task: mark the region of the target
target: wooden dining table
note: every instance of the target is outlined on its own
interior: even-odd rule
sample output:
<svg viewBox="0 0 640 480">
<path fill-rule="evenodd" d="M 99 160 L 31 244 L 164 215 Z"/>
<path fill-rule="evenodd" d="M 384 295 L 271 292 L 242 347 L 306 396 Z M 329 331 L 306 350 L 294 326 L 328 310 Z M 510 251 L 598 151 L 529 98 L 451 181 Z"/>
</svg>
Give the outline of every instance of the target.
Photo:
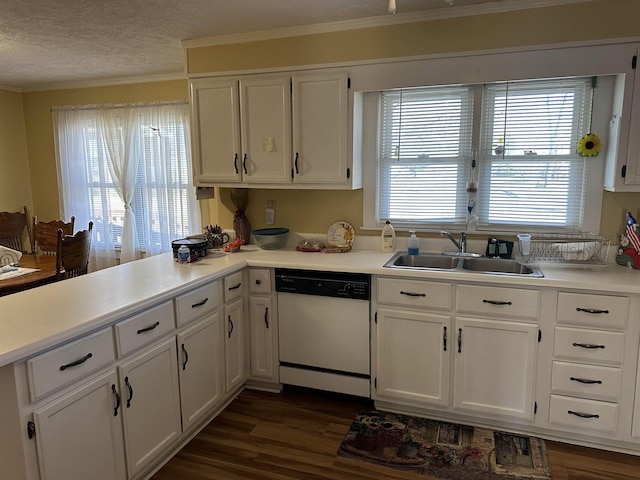
<svg viewBox="0 0 640 480">
<path fill-rule="evenodd" d="M 56 255 L 24 254 L 19 261 L 17 266 L 24 268 L 38 269 L 36 271 L 5 279 L 0 279 L 0 296 L 2 296 L 54 282 L 56 279 Z"/>
</svg>

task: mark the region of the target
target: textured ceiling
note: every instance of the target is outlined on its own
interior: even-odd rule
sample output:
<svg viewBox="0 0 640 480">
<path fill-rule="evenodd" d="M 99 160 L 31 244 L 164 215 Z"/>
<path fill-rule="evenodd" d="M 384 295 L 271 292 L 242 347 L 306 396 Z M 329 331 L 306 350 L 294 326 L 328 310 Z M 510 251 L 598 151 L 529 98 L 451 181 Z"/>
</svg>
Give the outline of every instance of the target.
<svg viewBox="0 0 640 480">
<path fill-rule="evenodd" d="M 178 76 L 183 74 L 183 40 L 195 39 L 373 17 L 392 18 L 387 13 L 388 0 L 76 0 L 0 0 L 0 87 L 28 90 L 59 87 L 65 84 L 77 85 L 101 82 L 106 83 L 144 77 Z M 411 17 L 426 10 L 441 13 L 448 8 L 451 16 L 470 8 L 493 8 L 497 5 L 515 8 L 527 8 L 527 4 L 562 4 L 588 0 L 429 0 L 397 0 L 397 13 L 394 18 L 410 21 Z"/>
</svg>

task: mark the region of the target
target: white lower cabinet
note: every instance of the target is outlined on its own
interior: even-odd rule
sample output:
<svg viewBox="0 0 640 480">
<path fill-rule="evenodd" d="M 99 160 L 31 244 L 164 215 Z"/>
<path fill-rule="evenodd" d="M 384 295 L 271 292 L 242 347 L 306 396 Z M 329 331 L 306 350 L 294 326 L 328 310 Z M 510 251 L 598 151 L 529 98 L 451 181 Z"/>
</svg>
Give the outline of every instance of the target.
<svg viewBox="0 0 640 480">
<path fill-rule="evenodd" d="M 245 363 L 243 305 L 242 300 L 237 300 L 224 307 L 224 341 L 225 363 L 225 392 L 230 393 L 241 386 L 244 382 L 246 378 L 245 369 Z"/>
<path fill-rule="evenodd" d="M 471 318 L 457 318 L 455 332 L 454 390 L 453 401 L 454 408 L 474 412 L 527 419 L 532 419 L 534 412 L 534 382 L 538 326 L 534 324 Z"/>
<path fill-rule="evenodd" d="M 223 350 L 222 335 L 218 312 L 214 312 L 177 335 L 179 366 L 180 393 L 183 431 L 187 431 L 218 404 L 222 400 L 223 386 L 223 373 L 222 368 L 224 360 L 222 354 Z"/>
<path fill-rule="evenodd" d="M 72 392 L 33 412 L 35 431 L 41 480 L 66 480 L 81 479 L 104 480 L 117 480 L 126 478 L 124 447 L 121 417 L 123 405 L 118 391 L 116 371 L 112 370 Z"/>
<path fill-rule="evenodd" d="M 376 387 L 378 397 L 389 401 L 398 400 L 428 404 L 448 405 L 449 354 L 450 346 L 449 341 L 451 317 L 447 316 L 413 311 L 384 308 L 377 308 L 377 364 Z"/>
<path fill-rule="evenodd" d="M 273 269 L 257 268 L 250 268 L 248 272 L 249 294 L 248 311 L 249 345 L 249 379 L 253 385 L 260 385 L 268 387 L 272 384 L 278 390 L 279 375 L 278 362 L 278 330 L 276 305 L 277 305 L 272 286 Z"/>
<path fill-rule="evenodd" d="M 250 375 L 253 379 L 269 381 L 273 382 L 277 380 L 277 355 L 274 348 L 277 337 L 275 333 L 275 317 L 273 309 L 273 301 L 271 297 L 263 297 L 253 296 L 249 298 L 249 319 L 250 341 Z"/>
<path fill-rule="evenodd" d="M 141 472 L 169 448 L 181 434 L 180 407 L 178 380 L 177 357 L 175 337 L 171 337 L 120 365 L 119 374 L 127 462 L 130 479 Z"/>
<path fill-rule="evenodd" d="M 458 284 L 415 279 L 380 277 L 375 281 L 376 325 L 373 346 L 375 370 L 374 395 L 376 402 L 399 405 L 435 411 L 452 419 L 473 416 L 492 421 L 499 418 L 530 422 L 534 419 L 534 396 L 538 341 L 539 291 L 468 284 Z"/>
</svg>

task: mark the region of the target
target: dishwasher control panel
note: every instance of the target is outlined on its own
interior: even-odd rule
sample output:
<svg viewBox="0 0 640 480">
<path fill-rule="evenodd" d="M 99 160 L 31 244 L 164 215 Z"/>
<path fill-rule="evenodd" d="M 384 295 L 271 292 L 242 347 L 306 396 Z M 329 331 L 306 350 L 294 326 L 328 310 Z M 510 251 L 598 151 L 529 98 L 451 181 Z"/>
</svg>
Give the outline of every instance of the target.
<svg viewBox="0 0 640 480">
<path fill-rule="evenodd" d="M 324 296 L 362 300 L 369 300 L 371 279 L 369 274 L 338 272 L 333 272 L 298 270 L 277 268 L 275 271 L 276 291 L 289 293 Z"/>
</svg>

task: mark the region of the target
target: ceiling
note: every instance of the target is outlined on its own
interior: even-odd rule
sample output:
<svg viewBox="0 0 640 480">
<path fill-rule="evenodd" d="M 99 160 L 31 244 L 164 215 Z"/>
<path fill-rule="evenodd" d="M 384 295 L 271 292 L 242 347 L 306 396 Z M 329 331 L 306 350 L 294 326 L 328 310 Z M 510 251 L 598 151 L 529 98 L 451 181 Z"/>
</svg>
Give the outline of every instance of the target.
<svg viewBox="0 0 640 480">
<path fill-rule="evenodd" d="M 438 18 L 587 1 L 592 0 L 396 0 L 397 14 L 387 14 L 388 0 L 89 0 L 1 0 L 0 5 L 0 88 L 24 91 L 98 84 L 121 83 L 126 80 L 175 78 L 184 77 L 182 40 L 228 38 L 242 40 L 237 35 L 295 27 L 323 25 L 327 29 L 347 28 L 350 22 L 368 20 L 375 24 L 401 23 L 432 18 Z"/>
</svg>

